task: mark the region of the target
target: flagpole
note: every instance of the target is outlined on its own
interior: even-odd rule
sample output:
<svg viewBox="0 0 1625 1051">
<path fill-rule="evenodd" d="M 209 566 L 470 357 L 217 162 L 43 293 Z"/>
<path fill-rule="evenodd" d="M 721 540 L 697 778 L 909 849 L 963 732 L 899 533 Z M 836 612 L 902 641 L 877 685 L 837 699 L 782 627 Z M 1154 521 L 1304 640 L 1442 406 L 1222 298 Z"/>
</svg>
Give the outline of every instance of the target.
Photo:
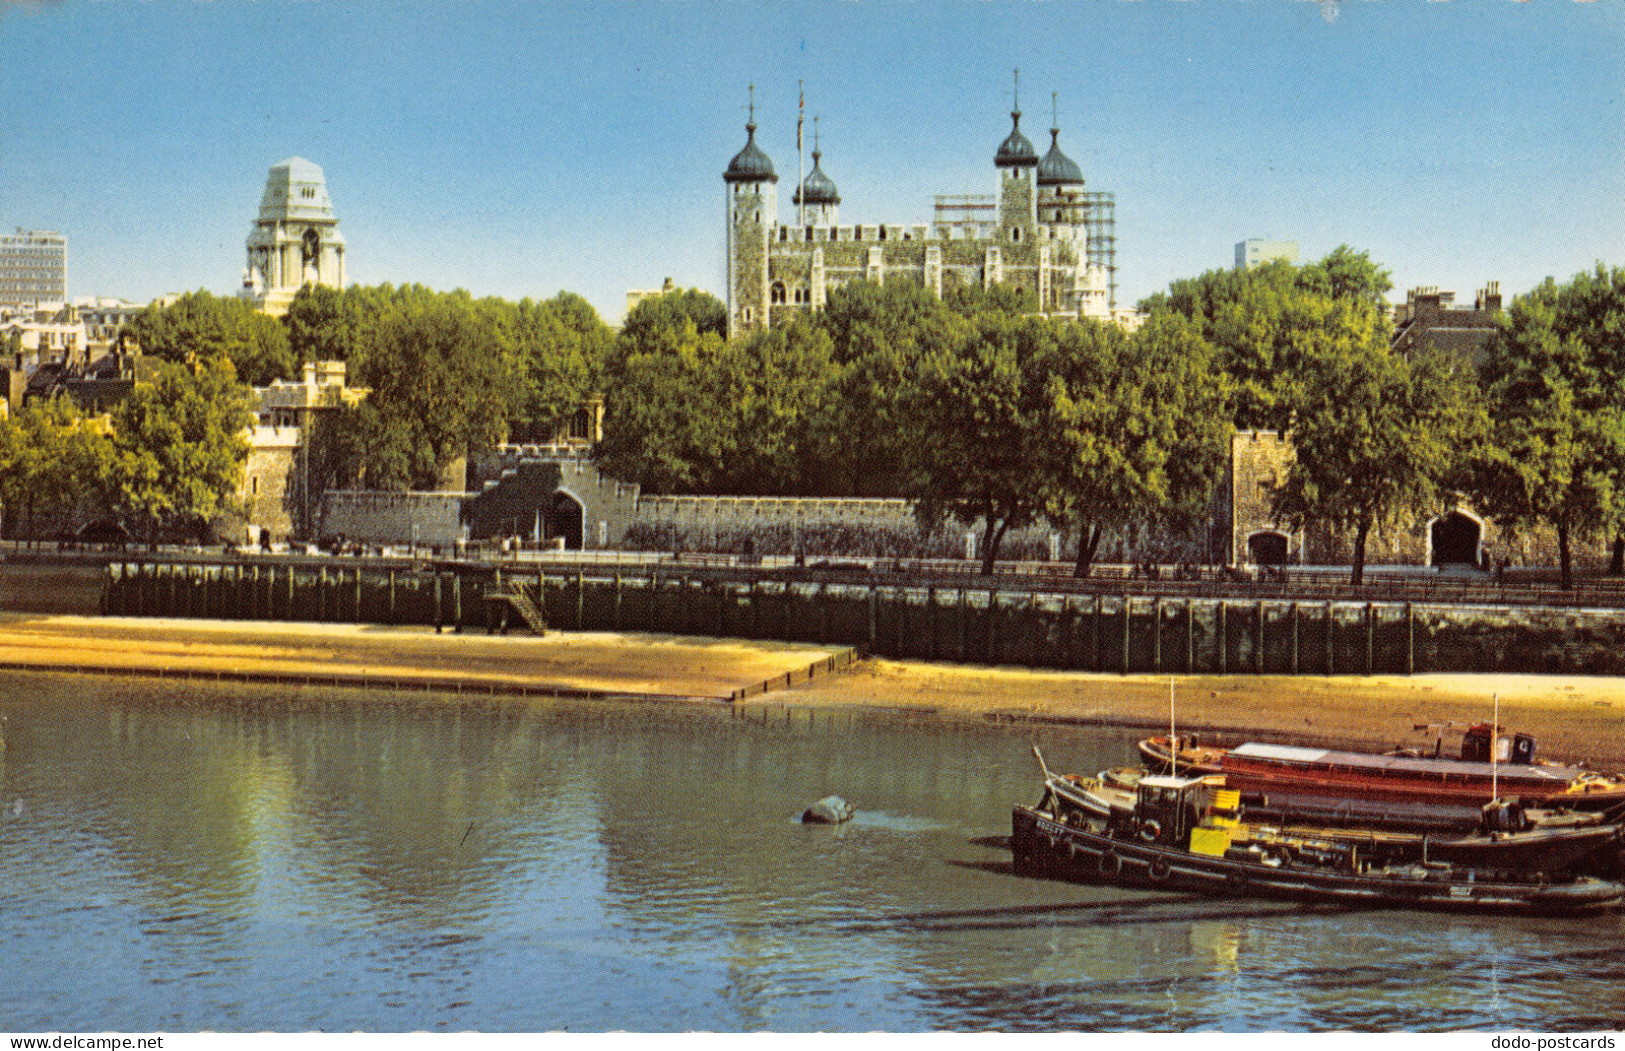
<svg viewBox="0 0 1625 1051">
<path fill-rule="evenodd" d="M 798 163 L 798 185 L 797 190 L 798 212 L 798 226 L 805 228 L 805 181 L 803 139 L 804 109 L 804 97 L 803 82 L 798 79 L 798 110 L 797 133 Z"/>
</svg>

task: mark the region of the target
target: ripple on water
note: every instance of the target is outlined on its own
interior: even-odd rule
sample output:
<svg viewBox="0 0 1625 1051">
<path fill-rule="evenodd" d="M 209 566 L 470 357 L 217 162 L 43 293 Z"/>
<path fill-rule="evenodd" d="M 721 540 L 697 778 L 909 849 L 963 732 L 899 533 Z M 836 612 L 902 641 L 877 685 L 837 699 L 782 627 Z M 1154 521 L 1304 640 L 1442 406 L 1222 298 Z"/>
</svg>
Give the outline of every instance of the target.
<svg viewBox="0 0 1625 1051">
<path fill-rule="evenodd" d="M 955 723 L 860 714 L 739 713 L 553 702 L 458 703 L 342 692 L 0 676 L 0 712 L 9 726 L 0 800 L 26 799 L 25 811 L 0 825 L 0 931 L 11 979 L 4 1022 L 13 1029 L 484 1029 L 488 1030 L 1295 1029 L 1595 1028 L 1625 1021 L 1619 918 L 1572 922 L 1334 911 L 1085 887 L 1013 876 L 998 839 L 1009 832 L 1009 803 L 1033 798 L 1032 743 L 1066 769 L 1102 769 L 1132 755 L 1132 733 Z M 851 823 L 806 828 L 785 818 L 834 790 L 860 806 Z"/>
</svg>

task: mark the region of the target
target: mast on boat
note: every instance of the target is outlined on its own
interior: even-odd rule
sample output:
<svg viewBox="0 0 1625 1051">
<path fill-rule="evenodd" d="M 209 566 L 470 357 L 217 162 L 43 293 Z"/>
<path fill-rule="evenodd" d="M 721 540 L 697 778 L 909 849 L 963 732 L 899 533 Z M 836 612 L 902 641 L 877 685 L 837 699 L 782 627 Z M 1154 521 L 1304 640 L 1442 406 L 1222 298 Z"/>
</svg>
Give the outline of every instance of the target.
<svg viewBox="0 0 1625 1051">
<path fill-rule="evenodd" d="M 1175 680 L 1170 676 L 1170 724 L 1169 743 L 1170 765 L 1169 771 L 1171 776 L 1177 776 L 1177 739 L 1175 729 Z"/>
<path fill-rule="evenodd" d="M 1491 739 L 1492 793 L 1492 804 L 1498 799 L 1498 761 L 1500 736 L 1498 691 L 1493 696 L 1493 717 Z"/>
</svg>

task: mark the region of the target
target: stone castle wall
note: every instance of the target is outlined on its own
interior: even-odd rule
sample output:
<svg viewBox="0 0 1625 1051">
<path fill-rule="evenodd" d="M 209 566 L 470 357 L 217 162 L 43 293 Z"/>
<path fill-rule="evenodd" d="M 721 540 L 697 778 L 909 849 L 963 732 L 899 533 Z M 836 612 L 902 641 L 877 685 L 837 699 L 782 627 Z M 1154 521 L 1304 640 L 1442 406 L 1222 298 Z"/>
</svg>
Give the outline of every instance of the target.
<svg viewBox="0 0 1625 1051">
<path fill-rule="evenodd" d="M 1261 534 L 1276 533 L 1287 537 L 1289 564 L 1346 565 L 1352 560 L 1352 537 L 1311 523 L 1304 531 L 1293 533 L 1275 519 L 1271 509 L 1272 491 L 1285 477 L 1294 459 L 1291 443 L 1274 431 L 1239 432 L 1233 437 L 1226 482 L 1231 505 L 1228 560 L 1232 565 L 1252 562 L 1249 541 Z M 1528 566 L 1556 566 L 1559 561 L 1556 531 L 1546 526 L 1520 530 L 1505 529 L 1481 515 L 1467 501 L 1449 497 L 1435 512 L 1395 527 L 1374 529 L 1367 541 L 1366 562 L 1373 565 L 1433 565 L 1435 525 L 1454 515 L 1477 528 L 1477 560 L 1493 565 Z M 1612 537 L 1598 536 L 1573 541 L 1572 554 L 1576 568 L 1598 571 L 1608 568 Z"/>
<path fill-rule="evenodd" d="M 387 492 L 352 491 L 328 491 L 322 496 L 320 535 L 324 538 L 338 537 L 376 544 L 401 544 L 414 542 L 448 549 L 465 536 L 461 521 L 462 502 L 467 494 L 448 492 Z"/>
</svg>

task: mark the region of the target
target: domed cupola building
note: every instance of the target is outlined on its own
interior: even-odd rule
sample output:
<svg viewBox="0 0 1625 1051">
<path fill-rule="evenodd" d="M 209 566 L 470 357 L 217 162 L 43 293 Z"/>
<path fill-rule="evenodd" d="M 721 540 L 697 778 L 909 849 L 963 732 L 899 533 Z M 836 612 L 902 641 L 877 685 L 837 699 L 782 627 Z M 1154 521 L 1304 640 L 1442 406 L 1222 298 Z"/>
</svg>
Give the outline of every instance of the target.
<svg viewBox="0 0 1625 1051">
<path fill-rule="evenodd" d="M 819 147 L 815 130 L 815 143 L 812 155 L 814 162 L 813 170 L 794 194 L 792 203 L 798 208 L 798 218 L 804 217 L 804 223 L 816 226 L 830 226 L 839 224 L 839 205 L 841 201 L 836 185 L 821 169 L 821 151 Z"/>
<path fill-rule="evenodd" d="M 746 142 L 722 174 L 728 199 L 728 303 L 730 335 L 772 327 L 798 312 L 822 309 L 831 290 L 851 281 L 904 282 L 924 286 L 939 296 L 955 287 L 984 287 L 1003 283 L 1031 289 L 1044 314 L 1062 317 L 1115 317 L 1113 195 L 1085 192 L 1080 168 L 1059 150 L 1059 128 L 1052 129 L 1051 151 L 1042 159 L 1021 130 L 1019 101 L 1011 110 L 1011 129 L 996 150 L 994 195 L 937 195 L 932 223 L 842 223 L 839 210 L 843 198 L 822 166 L 822 153 L 815 140 L 812 170 L 791 195 L 796 210 L 781 224 L 776 207 L 777 176 L 771 158 L 757 142 L 753 90 Z"/>
<path fill-rule="evenodd" d="M 1062 152 L 1058 144 L 1059 127 L 1051 127 L 1052 142 L 1051 148 L 1038 163 L 1038 172 L 1037 183 L 1040 188 L 1052 187 L 1073 186 L 1081 189 L 1085 183 L 1079 166 Z"/>
</svg>

